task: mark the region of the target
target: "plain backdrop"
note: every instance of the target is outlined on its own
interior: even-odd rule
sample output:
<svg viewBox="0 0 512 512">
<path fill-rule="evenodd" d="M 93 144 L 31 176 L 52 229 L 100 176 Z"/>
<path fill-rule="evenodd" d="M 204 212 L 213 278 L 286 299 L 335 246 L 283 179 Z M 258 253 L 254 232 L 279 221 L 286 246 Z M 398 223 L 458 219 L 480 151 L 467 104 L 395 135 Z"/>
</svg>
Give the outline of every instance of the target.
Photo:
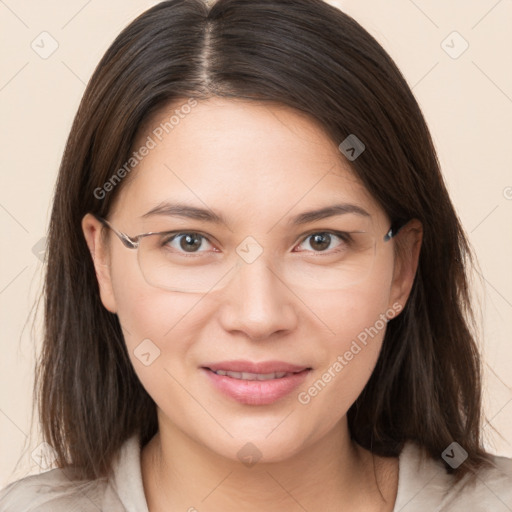
<svg viewBox="0 0 512 512">
<path fill-rule="evenodd" d="M 450 194 L 480 263 L 482 285 L 474 288 L 480 304 L 477 315 L 481 325 L 485 375 L 485 433 L 488 450 L 512 457 L 512 155 L 512 2 L 508 0 L 450 0 L 330 1 L 352 16 L 382 44 L 398 65 L 415 94 L 432 133 Z M 1 347 L 0 370 L 0 487 L 21 476 L 43 470 L 36 462 L 41 441 L 36 415 L 31 429 L 31 408 L 35 354 L 40 345 L 40 324 L 32 331 L 26 320 L 39 291 L 43 269 L 42 259 L 53 189 L 65 142 L 85 86 L 102 55 L 120 31 L 136 16 L 158 2 L 146 0 L 112 0 L 106 3 L 92 0 L 55 0 L 40 2 L 33 0 L 0 0 L 1 73 L 0 78 L 1 139 L 0 238 L 2 242 L 0 280 Z"/>
</svg>

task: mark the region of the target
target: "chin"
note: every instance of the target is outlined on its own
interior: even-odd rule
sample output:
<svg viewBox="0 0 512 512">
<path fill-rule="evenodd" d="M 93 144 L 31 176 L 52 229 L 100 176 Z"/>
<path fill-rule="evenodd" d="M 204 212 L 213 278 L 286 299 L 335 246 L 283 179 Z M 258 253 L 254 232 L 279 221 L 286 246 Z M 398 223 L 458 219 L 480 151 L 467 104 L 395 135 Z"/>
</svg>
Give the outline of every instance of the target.
<svg viewBox="0 0 512 512">
<path fill-rule="evenodd" d="M 240 462 L 248 467 L 258 464 L 283 462 L 295 456 L 304 449 L 306 440 L 312 437 L 304 433 L 296 432 L 295 436 L 290 432 L 291 424 L 281 428 L 277 426 L 280 422 L 273 422 L 272 425 L 268 424 L 259 429 L 254 428 L 229 429 L 232 438 L 227 435 L 212 442 L 211 431 L 207 438 L 203 438 L 203 444 L 218 455 L 224 458 Z"/>
</svg>

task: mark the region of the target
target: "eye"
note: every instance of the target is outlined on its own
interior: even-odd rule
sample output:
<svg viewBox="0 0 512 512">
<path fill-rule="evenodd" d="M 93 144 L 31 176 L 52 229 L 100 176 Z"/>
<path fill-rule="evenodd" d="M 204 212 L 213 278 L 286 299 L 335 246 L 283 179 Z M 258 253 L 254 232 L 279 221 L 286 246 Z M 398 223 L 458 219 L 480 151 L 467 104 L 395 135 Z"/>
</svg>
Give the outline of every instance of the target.
<svg viewBox="0 0 512 512">
<path fill-rule="evenodd" d="M 308 235 L 298 247 L 308 244 L 311 249 L 305 248 L 305 250 L 312 250 L 315 252 L 322 252 L 328 249 L 340 249 L 350 242 L 350 235 L 347 233 L 319 232 Z"/>
<path fill-rule="evenodd" d="M 189 253 L 206 252 L 198 250 L 209 244 L 212 248 L 213 247 L 207 238 L 202 234 L 195 232 L 188 232 L 186 233 L 175 233 L 169 235 L 162 240 L 162 245 L 183 252 Z"/>
</svg>

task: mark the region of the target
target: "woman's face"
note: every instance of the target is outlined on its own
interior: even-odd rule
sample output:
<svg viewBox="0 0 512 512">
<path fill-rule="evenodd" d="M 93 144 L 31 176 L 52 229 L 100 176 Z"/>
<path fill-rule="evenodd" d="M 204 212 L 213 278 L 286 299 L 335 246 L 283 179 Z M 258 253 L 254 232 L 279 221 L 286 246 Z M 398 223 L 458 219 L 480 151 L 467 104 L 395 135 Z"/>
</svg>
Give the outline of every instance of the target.
<svg viewBox="0 0 512 512">
<path fill-rule="evenodd" d="M 162 126 L 185 101 L 157 114 L 145 126 L 134 148 L 149 147 L 122 187 L 108 219 L 114 227 L 132 237 L 142 233 L 179 230 L 186 234 L 150 250 L 166 252 L 154 260 L 147 255 L 145 273 L 141 271 L 136 250 L 127 249 L 110 230 L 107 243 L 100 236 L 100 224 L 91 216 L 84 217 L 83 228 L 94 258 L 104 307 L 118 315 L 132 364 L 141 382 L 159 409 L 160 428 L 173 427 L 222 456 L 236 459 L 240 450 L 250 441 L 266 461 L 284 460 L 320 439 L 340 423 L 370 377 L 377 360 L 385 330 L 385 320 L 396 316 L 406 302 L 415 270 L 414 259 L 400 263 L 394 255 L 395 239 L 383 242 L 391 221 L 355 177 L 340 151 L 314 121 L 296 111 L 277 105 L 215 98 L 180 111 L 179 121 L 165 131 Z M 205 274 L 207 284 L 226 269 L 230 272 L 211 291 L 193 288 Z M 168 206 L 178 204 L 205 210 L 203 214 L 190 219 L 184 210 L 174 214 Z M 344 239 L 324 232 L 359 231 L 355 249 Z M 302 214 L 344 204 L 327 216 Z M 175 275 L 180 291 L 160 288 L 155 284 L 172 283 Z M 215 368 L 239 373 L 223 376 L 214 374 L 210 368 Z M 222 217 L 223 222 L 208 221 L 207 213 Z M 406 227 L 398 236 L 411 240 Z M 247 366 L 237 366 L 233 361 L 244 361 Z M 197 232 L 208 238 L 193 238 Z"/>
</svg>

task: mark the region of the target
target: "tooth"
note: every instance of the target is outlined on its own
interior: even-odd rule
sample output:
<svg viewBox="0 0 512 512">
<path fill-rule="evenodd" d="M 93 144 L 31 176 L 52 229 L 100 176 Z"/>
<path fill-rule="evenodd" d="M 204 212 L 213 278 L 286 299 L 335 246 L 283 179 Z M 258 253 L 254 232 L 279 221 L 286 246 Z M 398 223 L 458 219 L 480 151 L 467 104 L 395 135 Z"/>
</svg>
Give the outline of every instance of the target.
<svg viewBox="0 0 512 512">
<path fill-rule="evenodd" d="M 277 374 L 273 373 L 271 374 L 260 374 L 257 376 L 257 380 L 263 381 L 267 380 L 274 379 L 276 375 Z"/>
<path fill-rule="evenodd" d="M 265 374 L 259 374 L 247 372 L 236 372 L 220 370 L 217 370 L 213 372 L 222 376 L 226 376 L 237 379 L 244 380 L 255 380 L 262 381 L 275 379 L 284 377 L 289 373 L 285 372 L 277 372 Z"/>
</svg>

